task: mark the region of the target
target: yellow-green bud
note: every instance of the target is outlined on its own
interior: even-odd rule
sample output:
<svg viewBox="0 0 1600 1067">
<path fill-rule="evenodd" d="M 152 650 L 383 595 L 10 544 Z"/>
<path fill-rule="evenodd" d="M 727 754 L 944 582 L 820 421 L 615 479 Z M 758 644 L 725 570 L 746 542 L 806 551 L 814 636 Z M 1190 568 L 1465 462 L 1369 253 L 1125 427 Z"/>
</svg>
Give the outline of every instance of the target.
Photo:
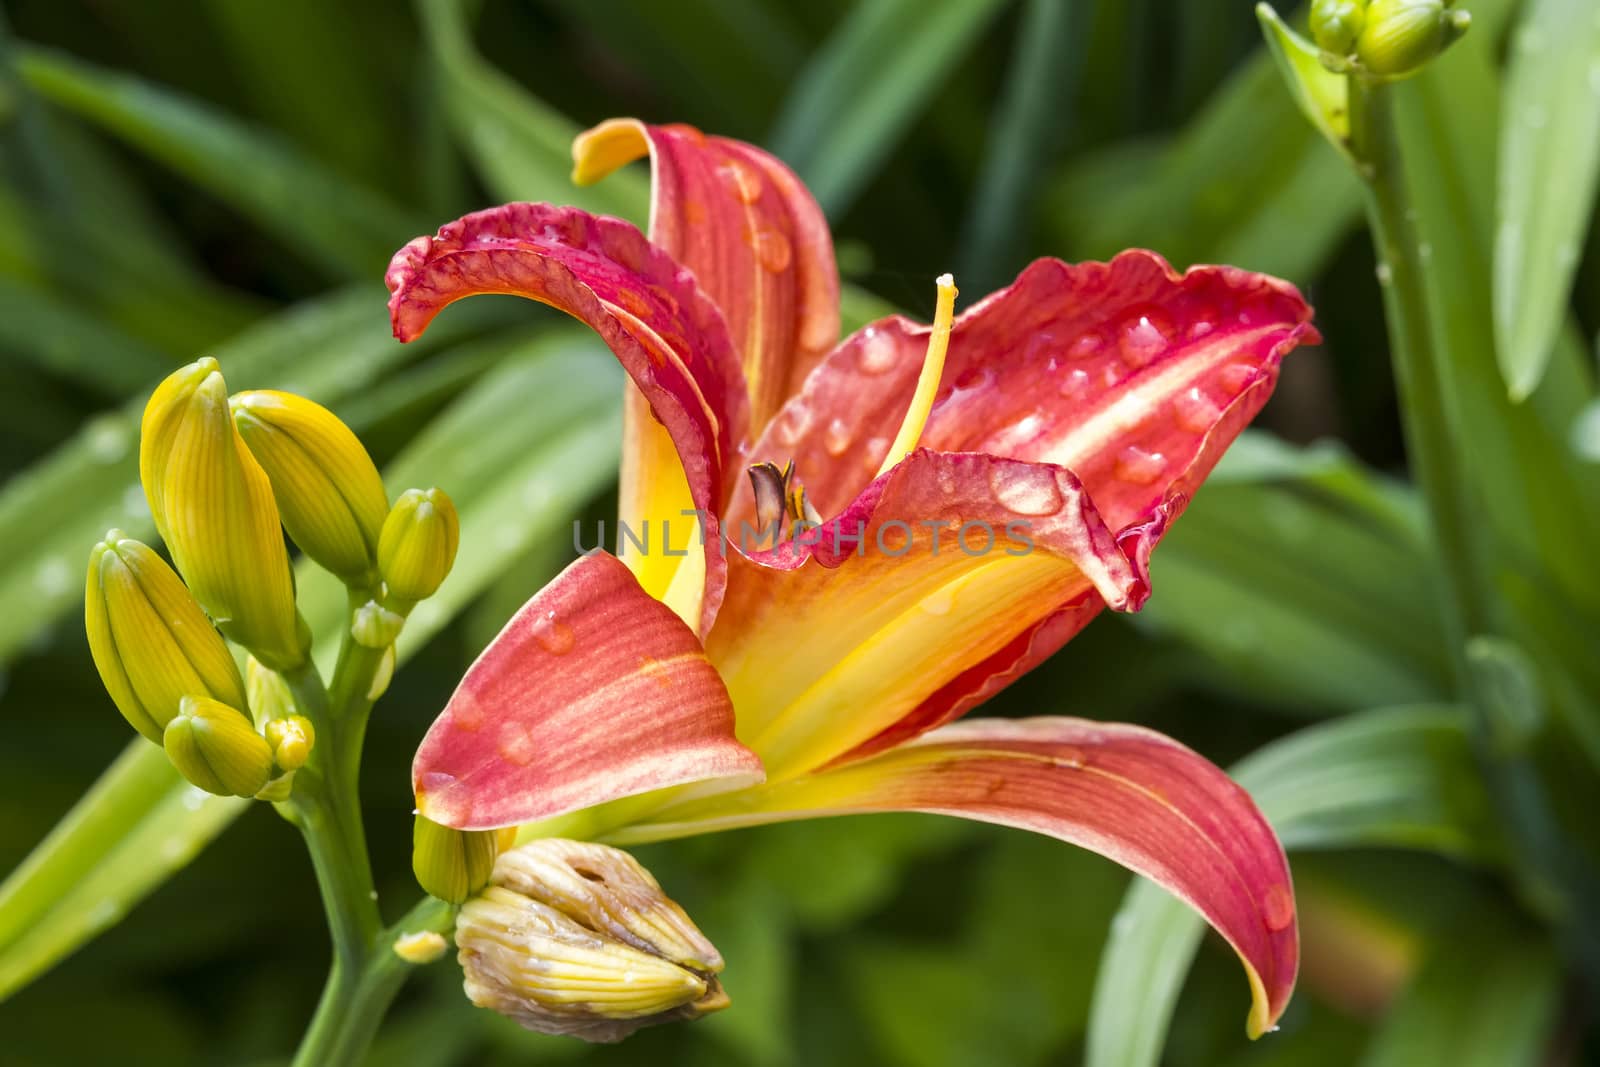
<svg viewBox="0 0 1600 1067">
<path fill-rule="evenodd" d="M 248 706 L 259 727 L 274 719 L 284 718 L 296 713 L 297 706 L 292 692 L 287 682 L 276 672 L 266 667 L 252 656 L 246 660 L 245 689 L 248 699 Z"/>
<path fill-rule="evenodd" d="M 716 977 L 723 967 L 721 956 L 648 872 L 626 853 L 601 845 L 546 838 L 504 853 L 496 865 L 491 886 L 465 904 L 457 918 L 456 937 L 469 1000 L 507 1016 L 531 1030 L 601 1042 L 615 1042 L 646 1025 L 696 1018 L 727 1006 L 729 1002 Z"/>
<path fill-rule="evenodd" d="M 1355 49 L 1357 60 L 1367 73 L 1387 78 L 1401 77 L 1414 73 L 1467 30 L 1471 20 L 1468 12 L 1448 10 L 1449 5 L 1443 0 L 1371 0 Z"/>
<path fill-rule="evenodd" d="M 140 475 L 155 523 L 194 596 L 224 632 L 274 669 L 298 666 L 305 658 L 310 639 L 296 615 L 293 580 L 274 495 L 265 471 L 245 446 L 230 415 L 225 383 L 214 359 L 206 357 L 172 374 L 157 387 L 145 409 L 141 430 Z"/>
<path fill-rule="evenodd" d="M 269 720 L 262 731 L 272 751 L 275 764 L 281 771 L 288 772 L 296 770 L 305 764 L 314 745 L 315 735 L 312 723 L 302 715 L 292 715 L 287 717 Z"/>
<path fill-rule="evenodd" d="M 424 965 L 435 961 L 443 956 L 448 948 L 448 943 L 442 935 L 434 931 L 420 931 L 403 934 L 397 937 L 392 946 L 396 955 L 407 962 L 416 965 Z"/>
<path fill-rule="evenodd" d="M 143 735 L 159 745 L 164 727 L 178 712 L 183 696 L 208 695 L 236 707 L 245 705 L 245 687 L 228 647 L 177 575 L 153 550 L 113 529 L 91 551 L 86 584 L 85 625 L 91 653 L 103 683 L 121 714 Z"/>
<path fill-rule="evenodd" d="M 492 831 L 463 831 L 443 826 L 417 814 L 414 827 L 413 868 L 418 884 L 429 894 L 448 903 L 458 904 L 488 884 L 498 850 L 496 833 Z"/>
<path fill-rule="evenodd" d="M 285 530 L 306 555 L 353 587 L 370 588 L 374 577 L 378 539 L 389 506 L 380 475 L 357 436 L 328 409 L 296 394 L 263 390 L 235 393 L 230 402 L 235 424 L 249 449 L 268 475 Z"/>
<path fill-rule="evenodd" d="M 179 712 L 165 727 L 163 744 L 169 759 L 185 778 L 200 789 L 219 795 L 253 796 L 267 784 L 272 768 L 272 750 L 242 711 L 210 698 L 189 696 L 182 700 Z"/>
<path fill-rule="evenodd" d="M 401 634 L 406 617 L 373 601 L 369 601 L 352 613 L 351 634 L 356 643 L 370 649 L 384 649 L 392 645 Z"/>
<path fill-rule="evenodd" d="M 1342 56 L 1352 52 L 1366 21 L 1367 0 L 1316 0 L 1311 9 L 1309 26 L 1312 37 L 1317 46 L 1325 51 Z"/>
<path fill-rule="evenodd" d="M 401 603 L 414 603 L 432 595 L 450 571 L 459 543 L 459 519 L 453 503 L 441 489 L 433 488 L 426 490 L 411 489 L 400 495 L 384 524 L 379 543 L 379 566 L 389 597 Z"/>
</svg>

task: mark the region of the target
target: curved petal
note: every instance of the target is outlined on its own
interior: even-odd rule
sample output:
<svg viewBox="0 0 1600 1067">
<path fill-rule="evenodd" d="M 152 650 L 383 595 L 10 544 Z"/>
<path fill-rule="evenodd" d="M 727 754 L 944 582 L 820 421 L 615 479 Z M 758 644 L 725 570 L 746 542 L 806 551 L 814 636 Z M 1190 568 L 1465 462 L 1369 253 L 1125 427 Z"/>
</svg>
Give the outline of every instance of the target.
<svg viewBox="0 0 1600 1067">
<path fill-rule="evenodd" d="M 649 152 L 653 174 L 650 239 L 693 272 L 701 287 L 720 308 L 742 360 L 753 430 L 759 431 L 839 337 L 839 282 L 828 224 L 818 205 L 793 172 L 774 156 L 741 141 L 706 135 L 687 125 L 653 126 L 631 119 L 612 119 L 579 135 L 573 145 L 575 181 L 587 185 Z"/>
<path fill-rule="evenodd" d="M 626 516 L 634 520 L 679 519 L 688 507 L 702 511 L 706 521 L 705 597 L 693 596 L 683 614 L 709 628 L 725 572 L 715 548 L 717 522 L 729 473 L 745 431 L 747 402 L 736 356 L 719 312 L 698 288 L 692 275 L 625 222 L 549 205 L 517 203 L 468 215 L 442 228 L 435 237 L 419 237 L 395 254 L 386 276 L 395 335 L 404 342 L 419 336 L 437 313 L 455 300 L 481 293 L 507 293 L 549 304 L 585 322 L 601 335 L 631 377 L 682 462 L 650 487 L 651 509 Z M 637 554 L 628 562 L 644 567 L 640 580 L 658 597 L 665 595 L 679 558 L 658 552 Z"/>
<path fill-rule="evenodd" d="M 740 739 L 761 754 L 772 778 L 804 774 L 902 723 L 897 738 L 927 728 L 962 710 L 1046 650 L 1017 642 L 1052 617 L 1065 612 L 1043 638 L 1050 652 L 1108 603 L 1121 611 L 1138 607 L 1149 590 L 1143 557 L 1129 558 L 1100 518 L 1075 477 L 1063 468 L 980 455 L 917 452 L 880 478 L 833 520 L 772 550 L 731 553 L 728 592 L 706 648 L 733 695 Z M 728 528 L 732 538 L 748 533 L 747 528 Z"/>
<path fill-rule="evenodd" d="M 1247 1025 L 1252 1037 L 1271 1029 L 1284 1009 L 1295 985 L 1299 953 L 1292 881 L 1280 843 L 1248 794 L 1213 764 L 1180 743 L 1140 727 L 1064 718 L 977 720 L 949 725 L 879 756 L 814 775 L 657 811 L 650 820 L 612 835 L 619 844 L 788 820 L 864 812 L 913 811 L 948 814 L 1032 830 L 1090 849 L 1158 883 L 1197 910 L 1235 948 L 1245 966 L 1254 998 Z"/>
<path fill-rule="evenodd" d="M 475 662 L 419 747 L 412 770 L 418 810 L 433 821 L 462 829 L 489 829 L 547 818 L 641 792 L 714 779 L 725 789 L 761 780 L 761 761 L 733 738 L 733 712 L 724 687 L 693 634 L 677 616 L 643 590 L 628 569 L 612 555 L 599 553 L 579 559 L 528 602 Z"/>
<path fill-rule="evenodd" d="M 1159 255 L 1135 249 L 1104 263 L 1067 264 L 1050 258 L 1035 261 L 1008 287 L 973 305 L 955 321 L 940 391 L 920 444 L 939 451 L 972 451 L 1057 464 L 1075 472 L 1109 526 L 1118 531 L 1150 519 L 1164 502 L 1193 491 L 1236 432 L 1269 397 L 1282 356 L 1297 344 L 1317 342 L 1309 307 L 1289 283 L 1227 267 L 1196 267 L 1179 276 Z M 791 458 L 815 505 L 824 516 L 844 506 L 866 486 L 882 461 L 914 389 L 928 339 L 928 328 L 896 316 L 865 327 L 828 356 L 750 450 L 752 460 L 784 463 Z M 730 516 L 736 520 L 750 514 L 749 494 L 739 487 Z"/>
</svg>

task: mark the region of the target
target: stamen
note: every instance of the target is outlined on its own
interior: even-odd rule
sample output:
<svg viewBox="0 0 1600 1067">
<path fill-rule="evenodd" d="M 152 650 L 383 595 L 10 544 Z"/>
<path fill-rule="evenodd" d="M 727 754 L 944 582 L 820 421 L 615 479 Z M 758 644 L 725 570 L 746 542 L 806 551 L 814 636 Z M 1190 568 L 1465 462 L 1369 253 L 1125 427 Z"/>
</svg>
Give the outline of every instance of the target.
<svg viewBox="0 0 1600 1067">
<path fill-rule="evenodd" d="M 957 294 L 952 275 L 946 273 L 935 280 L 938 288 L 935 315 L 922 368 L 914 394 L 898 433 L 877 473 L 880 477 L 916 448 L 925 428 L 941 378 L 952 327 L 954 302 Z"/>
</svg>

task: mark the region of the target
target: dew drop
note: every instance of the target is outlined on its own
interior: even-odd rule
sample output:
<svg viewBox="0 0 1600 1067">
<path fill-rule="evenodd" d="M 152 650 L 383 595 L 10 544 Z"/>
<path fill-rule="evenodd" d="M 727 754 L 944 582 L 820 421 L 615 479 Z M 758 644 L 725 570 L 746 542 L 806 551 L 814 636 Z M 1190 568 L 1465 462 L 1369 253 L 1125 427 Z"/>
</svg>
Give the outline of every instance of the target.
<svg viewBox="0 0 1600 1067">
<path fill-rule="evenodd" d="M 185 809 L 191 812 L 199 812 L 210 800 L 212 795 L 196 787 L 192 786 L 182 794 L 182 803 Z"/>
<path fill-rule="evenodd" d="M 887 334 L 869 327 L 864 333 L 858 350 L 858 361 L 862 370 L 866 373 L 875 375 L 885 373 L 895 365 L 897 353 L 897 346 L 893 338 Z"/>
<path fill-rule="evenodd" d="M 1192 340 L 1202 338 L 1212 332 L 1215 327 L 1213 323 L 1204 319 L 1194 322 L 1189 328 L 1187 337 Z"/>
<path fill-rule="evenodd" d="M 1119 355 L 1130 368 L 1135 370 L 1145 367 L 1164 351 L 1170 343 L 1168 328 L 1157 313 L 1152 313 L 1138 315 L 1125 329 L 1122 338 Z"/>
<path fill-rule="evenodd" d="M 1270 930 L 1276 932 L 1286 929 L 1294 921 L 1294 905 L 1292 893 L 1283 883 L 1274 883 L 1265 893 L 1263 904 L 1265 922 Z"/>
<path fill-rule="evenodd" d="M 780 442 L 787 447 L 795 447 L 811 428 L 814 417 L 811 408 L 797 398 L 785 405 L 776 418 L 774 432 Z"/>
<path fill-rule="evenodd" d="M 1422 242 L 1418 245 L 1417 252 L 1420 261 L 1425 263 L 1431 261 L 1433 252 L 1431 244 L 1427 242 Z"/>
<path fill-rule="evenodd" d="M 1045 467 L 1009 465 L 992 469 L 990 473 L 990 487 L 995 500 L 1003 507 L 1019 515 L 1038 516 L 1053 514 L 1063 506 L 1063 500 L 1052 471 Z"/>
<path fill-rule="evenodd" d="M 1118 479 L 1132 484 L 1145 485 L 1152 483 L 1160 477 L 1167 465 L 1166 457 L 1161 453 L 1146 450 L 1136 445 L 1130 445 L 1123 449 L 1114 463 L 1114 474 Z"/>
<path fill-rule="evenodd" d="M 1247 362 L 1234 362 L 1223 367 L 1218 373 L 1218 381 L 1224 391 L 1230 394 L 1236 394 L 1244 390 L 1258 375 L 1258 369 L 1254 364 Z"/>
<path fill-rule="evenodd" d="M 575 644 L 575 636 L 571 627 L 557 620 L 553 611 L 549 611 L 535 620 L 532 629 L 532 635 L 536 643 L 546 652 L 552 655 L 561 656 L 571 652 Z"/>
<path fill-rule="evenodd" d="M 791 242 L 784 234 L 774 229 L 764 228 L 750 234 L 749 240 L 758 261 L 763 268 L 772 273 L 781 273 L 789 268 L 793 260 L 793 252 Z"/>
<path fill-rule="evenodd" d="M 1392 284 L 1393 278 L 1393 270 L 1387 262 L 1381 262 L 1376 265 L 1375 273 L 1377 280 L 1380 285 L 1386 287 Z"/>
<path fill-rule="evenodd" d="M 718 169 L 719 175 L 735 198 L 745 204 L 752 204 L 760 198 L 762 190 L 761 178 L 752 167 L 738 160 L 729 158 Z"/>
<path fill-rule="evenodd" d="M 921 609 L 927 614 L 935 616 L 944 616 L 949 614 L 953 608 L 955 596 L 952 589 L 945 587 L 925 597 L 920 603 Z"/>
<path fill-rule="evenodd" d="M 1040 331 L 1031 337 L 1026 347 L 1026 361 L 1035 362 L 1042 359 L 1050 361 L 1050 369 L 1054 369 L 1055 362 L 1053 353 L 1057 350 L 1058 346 L 1054 333 L 1050 331 Z"/>
<path fill-rule="evenodd" d="M 823 440 L 824 448 L 829 455 L 836 457 L 841 456 L 848 448 L 854 436 L 850 425 L 841 418 L 834 418 L 826 429 Z"/>
<path fill-rule="evenodd" d="M 1079 748 L 1072 746 L 1060 746 L 1053 751 L 1052 760 L 1055 766 L 1071 769 L 1082 769 L 1088 762 L 1086 754 Z"/>
<path fill-rule="evenodd" d="M 890 438 L 883 436 L 875 436 L 868 439 L 864 447 L 862 456 L 864 465 L 869 470 L 876 471 L 883 461 L 891 444 Z"/>
<path fill-rule="evenodd" d="M 1084 370 L 1080 368 L 1075 368 L 1067 373 L 1063 378 L 1059 387 L 1059 392 L 1064 396 L 1075 398 L 1081 398 L 1089 392 L 1091 385 L 1090 375 Z"/>
<path fill-rule="evenodd" d="M 1099 355 L 1105 347 L 1105 341 L 1102 335 L 1096 331 L 1090 331 L 1077 338 L 1068 349 L 1067 355 L 1072 359 L 1087 359 Z"/>
<path fill-rule="evenodd" d="M 1179 396 L 1175 403 L 1174 412 L 1175 421 L 1180 428 L 1192 433 L 1203 433 L 1209 430 L 1221 414 L 1221 410 L 1201 386 L 1192 387 Z"/>
</svg>

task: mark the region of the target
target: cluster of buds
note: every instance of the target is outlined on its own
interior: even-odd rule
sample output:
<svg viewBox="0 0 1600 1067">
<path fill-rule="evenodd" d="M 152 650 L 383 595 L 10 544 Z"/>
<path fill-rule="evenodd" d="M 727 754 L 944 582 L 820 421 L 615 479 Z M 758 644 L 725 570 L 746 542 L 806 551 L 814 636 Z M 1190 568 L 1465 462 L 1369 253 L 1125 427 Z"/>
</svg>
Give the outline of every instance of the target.
<svg viewBox="0 0 1600 1067">
<path fill-rule="evenodd" d="M 599 844 L 546 838 L 500 854 L 485 887 L 465 902 L 458 915 L 455 933 L 467 996 L 473 1003 L 508 1016 L 529 1030 L 599 1042 L 617 1042 L 643 1026 L 697 1018 L 728 1006 L 729 1000 L 717 978 L 723 967 L 722 956 L 650 874 L 629 854 Z"/>
<path fill-rule="evenodd" d="M 391 510 L 379 472 L 353 432 L 327 409 L 293 393 L 247 391 L 230 397 L 216 361 L 206 357 L 171 374 L 153 391 L 141 424 L 140 476 L 156 527 L 170 552 L 176 571 L 149 547 L 114 529 L 91 551 L 86 590 L 86 627 L 95 664 L 118 709 L 141 734 L 162 746 L 187 780 L 212 793 L 287 799 L 294 774 L 311 756 L 316 730 L 298 710 L 284 674 L 306 669 L 312 636 L 298 613 L 285 533 L 307 557 L 371 599 L 394 622 L 382 632 L 391 665 L 393 642 L 410 607 L 436 590 L 452 565 L 458 539 L 456 512 L 439 490 L 411 491 Z M 225 637 L 249 653 L 247 686 Z"/>
<path fill-rule="evenodd" d="M 1400 79 L 1413 74 L 1467 31 L 1471 19 L 1467 12 L 1453 9 L 1454 0 L 1314 0 L 1310 15 L 1310 31 L 1325 66 L 1338 73 L 1353 72 L 1379 79 Z"/>
</svg>

